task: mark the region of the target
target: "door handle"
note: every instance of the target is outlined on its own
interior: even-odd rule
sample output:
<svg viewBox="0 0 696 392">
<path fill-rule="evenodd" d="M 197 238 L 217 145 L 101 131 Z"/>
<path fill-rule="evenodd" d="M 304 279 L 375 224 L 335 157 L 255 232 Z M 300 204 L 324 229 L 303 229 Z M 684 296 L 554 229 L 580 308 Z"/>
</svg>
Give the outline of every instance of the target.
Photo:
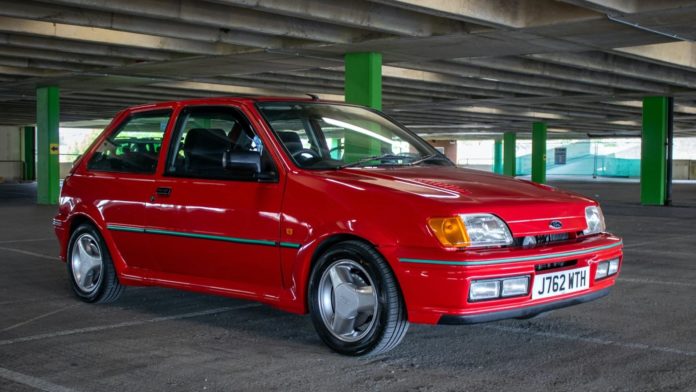
<svg viewBox="0 0 696 392">
<path fill-rule="evenodd" d="M 157 195 L 162 196 L 170 196 L 172 189 L 169 187 L 157 187 L 156 192 Z"/>
</svg>

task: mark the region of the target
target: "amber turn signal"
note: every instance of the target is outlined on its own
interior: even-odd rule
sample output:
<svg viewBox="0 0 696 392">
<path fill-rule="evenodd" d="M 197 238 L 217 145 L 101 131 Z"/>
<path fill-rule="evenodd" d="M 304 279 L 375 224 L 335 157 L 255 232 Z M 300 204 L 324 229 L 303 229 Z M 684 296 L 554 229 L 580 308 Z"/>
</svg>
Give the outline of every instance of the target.
<svg viewBox="0 0 696 392">
<path fill-rule="evenodd" d="M 456 216 L 457 217 L 437 218 L 432 218 L 428 220 L 428 225 L 442 245 L 446 247 L 465 247 L 470 245 L 470 239 L 467 233 L 466 228 L 460 217 Z"/>
</svg>

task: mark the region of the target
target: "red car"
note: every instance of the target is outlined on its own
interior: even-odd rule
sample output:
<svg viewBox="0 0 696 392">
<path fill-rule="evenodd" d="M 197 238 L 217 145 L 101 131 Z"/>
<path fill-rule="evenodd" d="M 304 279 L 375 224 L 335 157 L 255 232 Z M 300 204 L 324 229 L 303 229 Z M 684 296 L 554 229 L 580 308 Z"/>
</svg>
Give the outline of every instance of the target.
<svg viewBox="0 0 696 392">
<path fill-rule="evenodd" d="M 130 107 L 117 116 L 64 180 L 55 227 L 75 294 L 87 302 L 113 302 L 127 285 L 154 285 L 255 300 L 298 314 L 310 313 L 319 336 L 332 349 L 342 354 L 357 355 L 384 352 L 400 343 L 410 323 L 470 324 L 510 318 L 529 318 L 543 312 L 600 298 L 613 286 L 622 261 L 622 240 L 606 232 L 601 210 L 595 201 L 547 186 L 473 170 L 460 169 L 415 134 L 376 111 L 357 106 L 311 100 L 268 98 L 217 98 Z"/>
</svg>

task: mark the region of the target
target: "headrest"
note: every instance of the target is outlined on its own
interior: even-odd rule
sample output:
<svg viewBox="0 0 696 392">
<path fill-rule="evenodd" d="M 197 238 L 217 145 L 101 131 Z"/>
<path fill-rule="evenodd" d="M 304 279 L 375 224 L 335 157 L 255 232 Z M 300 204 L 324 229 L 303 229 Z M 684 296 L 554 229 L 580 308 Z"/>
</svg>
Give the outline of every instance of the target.
<svg viewBox="0 0 696 392">
<path fill-rule="evenodd" d="M 220 129 L 195 128 L 188 131 L 184 143 L 184 151 L 196 153 L 197 151 L 218 150 L 226 151 L 229 141 L 224 131 Z"/>
<path fill-rule="evenodd" d="M 222 156 L 228 148 L 230 144 L 225 132 L 221 129 L 194 128 L 188 131 L 184 143 L 184 152 L 192 165 L 200 164 L 204 162 L 221 166 Z"/>
</svg>

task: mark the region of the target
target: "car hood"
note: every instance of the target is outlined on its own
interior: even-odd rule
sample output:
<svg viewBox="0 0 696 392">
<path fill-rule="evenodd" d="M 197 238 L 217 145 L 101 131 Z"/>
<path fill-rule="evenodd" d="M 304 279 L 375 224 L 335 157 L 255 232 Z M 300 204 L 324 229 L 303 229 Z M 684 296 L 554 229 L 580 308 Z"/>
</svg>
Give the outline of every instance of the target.
<svg viewBox="0 0 696 392">
<path fill-rule="evenodd" d="M 384 168 L 352 168 L 326 173 L 329 180 L 360 188 L 370 188 L 375 187 L 396 192 L 450 207 L 451 213 L 492 213 L 504 219 L 515 236 L 581 231 L 586 228 L 584 213 L 585 207 L 597 204 L 592 200 L 575 194 L 550 187 L 481 171 L 451 167 L 424 166 Z M 558 220 L 563 226 L 559 229 L 549 225 L 552 220 Z"/>
</svg>

